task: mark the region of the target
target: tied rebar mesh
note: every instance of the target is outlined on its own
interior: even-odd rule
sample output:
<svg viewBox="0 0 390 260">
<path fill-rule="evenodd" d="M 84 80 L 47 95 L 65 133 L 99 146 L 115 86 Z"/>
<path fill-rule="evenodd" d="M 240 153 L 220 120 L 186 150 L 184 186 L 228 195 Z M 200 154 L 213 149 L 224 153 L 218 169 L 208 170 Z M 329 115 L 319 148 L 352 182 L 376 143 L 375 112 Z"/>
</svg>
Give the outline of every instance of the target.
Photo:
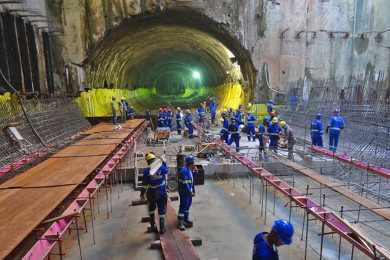
<svg viewBox="0 0 390 260">
<path fill-rule="evenodd" d="M 27 152 L 32 152 L 44 148 L 43 145 L 34 132 L 33 127 L 47 145 L 54 149 L 62 146 L 70 142 L 70 137 L 76 134 L 82 129 L 90 125 L 76 106 L 71 98 L 51 98 L 49 99 L 37 99 L 23 100 L 31 125 L 27 120 L 22 111 L 20 104 L 9 102 L 0 104 L 0 125 L 1 129 L 11 125 L 15 126 L 27 142 L 31 144 Z M 16 146 L 12 144 L 3 131 L 0 131 L 0 167 L 6 164 L 14 161 L 24 155 L 27 151 L 23 151 Z"/>
</svg>

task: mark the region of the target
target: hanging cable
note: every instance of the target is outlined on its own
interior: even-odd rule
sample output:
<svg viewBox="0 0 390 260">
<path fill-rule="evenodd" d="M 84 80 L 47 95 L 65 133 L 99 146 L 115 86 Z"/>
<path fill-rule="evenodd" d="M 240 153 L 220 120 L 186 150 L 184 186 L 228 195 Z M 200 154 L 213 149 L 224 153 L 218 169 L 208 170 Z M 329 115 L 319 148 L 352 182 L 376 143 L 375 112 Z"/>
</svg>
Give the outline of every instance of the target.
<svg viewBox="0 0 390 260">
<path fill-rule="evenodd" d="M 281 94 L 287 94 L 279 90 L 273 89 L 270 84 L 270 79 L 269 79 L 270 77 L 269 72 L 268 65 L 269 64 L 265 63 L 263 65 L 263 74 L 267 88 L 274 92 Z"/>
<path fill-rule="evenodd" d="M 32 130 L 34 135 L 38 138 L 39 141 L 44 147 L 48 147 L 47 146 L 39 134 L 34 127 L 30 118 L 28 115 L 23 103 L 21 96 L 20 97 L 19 93 L 12 85 L 8 80 L 3 73 L 3 72 L 0 68 L 0 74 L 6 84 L 6 88 L 7 86 L 17 97 L 23 113 L 26 119 Z"/>
</svg>

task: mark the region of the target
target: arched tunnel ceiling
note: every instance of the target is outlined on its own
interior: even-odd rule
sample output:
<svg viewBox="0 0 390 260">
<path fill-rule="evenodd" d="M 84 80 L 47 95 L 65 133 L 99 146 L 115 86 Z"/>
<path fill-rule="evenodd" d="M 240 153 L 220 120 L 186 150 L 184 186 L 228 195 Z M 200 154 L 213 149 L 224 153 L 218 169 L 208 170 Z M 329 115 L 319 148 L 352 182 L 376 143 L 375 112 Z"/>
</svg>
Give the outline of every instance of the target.
<svg viewBox="0 0 390 260">
<path fill-rule="evenodd" d="M 166 18 L 172 19 L 172 15 L 163 17 L 143 20 L 139 23 L 124 22 L 116 29 L 110 32 L 108 36 L 92 51 L 86 61 L 88 80 L 89 85 L 96 88 L 113 85 L 118 88 L 145 88 L 143 95 L 134 95 L 135 103 L 144 104 L 146 99 L 154 99 L 160 105 L 165 103 L 179 105 L 183 103 L 197 103 L 207 95 L 213 95 L 213 88 L 224 83 L 230 70 L 234 67 L 231 58 L 236 56 L 236 50 L 231 51 L 214 35 L 200 27 L 187 24 L 182 20 L 171 20 L 167 23 Z M 206 91 L 192 91 L 196 94 L 186 98 L 180 98 L 185 92 L 185 88 L 195 88 L 206 87 Z M 200 78 L 194 77 L 194 73 L 200 73 Z M 241 53 L 237 60 L 243 57 Z M 245 69 L 249 68 L 246 63 Z M 247 72 L 244 77 L 248 78 Z"/>
</svg>

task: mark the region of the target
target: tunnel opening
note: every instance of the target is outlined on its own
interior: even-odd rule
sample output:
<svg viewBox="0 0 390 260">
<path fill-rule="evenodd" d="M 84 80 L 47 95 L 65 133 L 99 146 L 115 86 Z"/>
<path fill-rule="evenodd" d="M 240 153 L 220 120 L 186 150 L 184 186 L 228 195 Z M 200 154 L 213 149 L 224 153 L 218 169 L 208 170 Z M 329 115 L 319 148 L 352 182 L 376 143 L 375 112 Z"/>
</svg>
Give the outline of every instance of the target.
<svg viewBox="0 0 390 260">
<path fill-rule="evenodd" d="M 256 71 L 251 60 L 249 52 L 241 45 L 239 41 L 221 25 L 205 15 L 194 10 L 185 8 L 169 10 L 154 14 L 144 14 L 123 20 L 116 28 L 108 32 L 88 53 L 88 57 L 84 62 L 87 74 L 87 83 L 90 88 L 96 89 L 109 87 L 119 91 L 109 91 L 110 94 L 103 95 L 107 100 L 111 98 L 111 93 L 126 97 L 132 105 L 141 110 L 146 108 L 155 109 L 161 106 L 179 106 L 189 108 L 196 107 L 202 101 L 212 96 L 217 98 L 221 108 L 226 107 L 236 107 L 252 97 L 256 78 Z"/>
</svg>

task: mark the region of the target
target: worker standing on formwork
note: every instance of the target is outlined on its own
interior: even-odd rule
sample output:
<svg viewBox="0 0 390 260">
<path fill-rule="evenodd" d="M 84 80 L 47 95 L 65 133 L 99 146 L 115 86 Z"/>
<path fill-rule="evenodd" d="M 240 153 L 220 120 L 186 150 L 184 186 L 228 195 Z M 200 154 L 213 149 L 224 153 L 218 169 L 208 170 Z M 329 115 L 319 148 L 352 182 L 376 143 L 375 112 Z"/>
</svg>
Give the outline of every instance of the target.
<svg viewBox="0 0 390 260">
<path fill-rule="evenodd" d="M 248 141 L 252 141 L 251 140 L 254 142 L 256 138 L 256 117 L 251 113 L 249 113 L 247 119 L 247 124 L 246 126 Z"/>
<path fill-rule="evenodd" d="M 226 113 L 224 112 L 220 115 L 222 116 L 221 120 L 222 124 L 222 128 L 220 132 L 220 134 L 221 140 L 222 140 L 226 143 L 228 143 L 229 135 L 229 121 Z"/>
<path fill-rule="evenodd" d="M 141 191 L 141 200 L 145 200 L 145 193 L 148 204 L 148 207 L 150 219 L 150 232 L 157 232 L 157 229 L 155 225 L 155 211 L 158 207 L 160 230 L 161 234 L 165 233 L 165 217 L 167 205 L 167 178 L 169 170 L 165 162 L 159 159 L 152 153 L 146 153 L 145 159 L 148 165 L 144 172 L 142 181 L 143 187 Z"/>
<path fill-rule="evenodd" d="M 265 141 L 266 128 L 264 124 L 265 123 L 260 123 L 258 127 L 258 131 L 259 147 L 259 160 L 266 159 L 266 152 L 265 147 L 266 139 Z"/>
<path fill-rule="evenodd" d="M 165 114 L 163 108 L 160 107 L 158 117 L 158 127 L 165 127 Z"/>
<path fill-rule="evenodd" d="M 193 178 L 193 173 L 195 169 L 194 162 L 194 156 L 187 156 L 185 159 L 185 167 L 180 168 L 178 175 L 178 188 L 180 200 L 179 210 L 178 217 L 178 228 L 181 230 L 185 230 L 185 228 L 189 228 L 193 227 L 193 222 L 189 220 L 189 214 L 190 208 L 192 204 L 192 198 L 195 194 L 195 188 Z"/>
<path fill-rule="evenodd" d="M 175 117 L 176 115 L 176 120 L 177 134 L 180 135 L 181 135 L 182 127 L 182 123 L 183 115 L 180 107 L 177 107 L 176 113 Z"/>
<path fill-rule="evenodd" d="M 126 122 L 127 118 L 127 112 L 129 108 L 129 107 L 128 103 L 124 97 L 121 97 L 120 105 L 121 115 L 121 120 L 122 122 Z"/>
<path fill-rule="evenodd" d="M 296 141 L 295 140 L 294 134 L 290 126 L 288 125 L 287 125 L 286 121 L 282 121 L 281 120 L 280 125 L 283 131 L 283 135 L 287 141 L 288 155 L 288 159 L 293 160 L 294 160 L 294 146 Z"/>
<path fill-rule="evenodd" d="M 316 116 L 316 117 L 311 123 L 311 135 L 312 145 L 315 146 L 323 147 L 323 124 L 321 120 L 322 116 L 319 112 Z"/>
<path fill-rule="evenodd" d="M 119 107 L 117 102 L 116 101 L 116 97 L 113 96 L 112 99 L 111 103 L 112 117 L 112 121 L 114 125 L 117 125 L 117 114 L 119 110 Z"/>
<path fill-rule="evenodd" d="M 186 111 L 186 113 L 184 117 L 184 122 L 185 126 L 188 130 L 188 136 L 191 140 L 193 137 L 193 133 L 194 131 L 193 124 L 192 120 L 193 121 L 191 112 L 188 108 Z"/>
<path fill-rule="evenodd" d="M 279 125 L 277 117 L 274 117 L 271 122 L 271 123 L 268 128 L 268 133 L 270 140 L 269 149 L 276 153 L 277 153 L 278 149 L 279 138 L 282 131 L 282 130 Z"/>
<path fill-rule="evenodd" d="M 327 133 L 329 133 L 329 149 L 334 152 L 336 152 L 338 144 L 341 131 L 344 127 L 345 123 L 343 118 L 340 115 L 340 109 L 335 109 L 334 113 L 329 122 L 329 124 L 327 128 Z"/>
<path fill-rule="evenodd" d="M 239 152 L 240 144 L 240 131 L 238 123 L 237 123 L 235 118 L 232 118 L 232 121 L 230 125 L 229 124 L 229 129 L 230 137 L 228 143 L 229 147 L 233 142 L 235 143 L 236 151 L 237 152 Z"/>
<path fill-rule="evenodd" d="M 133 106 L 130 106 L 128 110 L 128 115 L 130 119 L 134 119 L 135 117 L 135 110 Z"/>
<path fill-rule="evenodd" d="M 257 234 L 254 240 L 253 256 L 251 260 L 278 260 L 279 258 L 278 254 L 277 247 L 284 245 L 290 245 L 292 242 L 292 238 L 294 233 L 294 229 L 291 223 L 285 220 L 276 220 L 273 224 L 272 229 L 270 233 L 264 232 Z"/>
</svg>

